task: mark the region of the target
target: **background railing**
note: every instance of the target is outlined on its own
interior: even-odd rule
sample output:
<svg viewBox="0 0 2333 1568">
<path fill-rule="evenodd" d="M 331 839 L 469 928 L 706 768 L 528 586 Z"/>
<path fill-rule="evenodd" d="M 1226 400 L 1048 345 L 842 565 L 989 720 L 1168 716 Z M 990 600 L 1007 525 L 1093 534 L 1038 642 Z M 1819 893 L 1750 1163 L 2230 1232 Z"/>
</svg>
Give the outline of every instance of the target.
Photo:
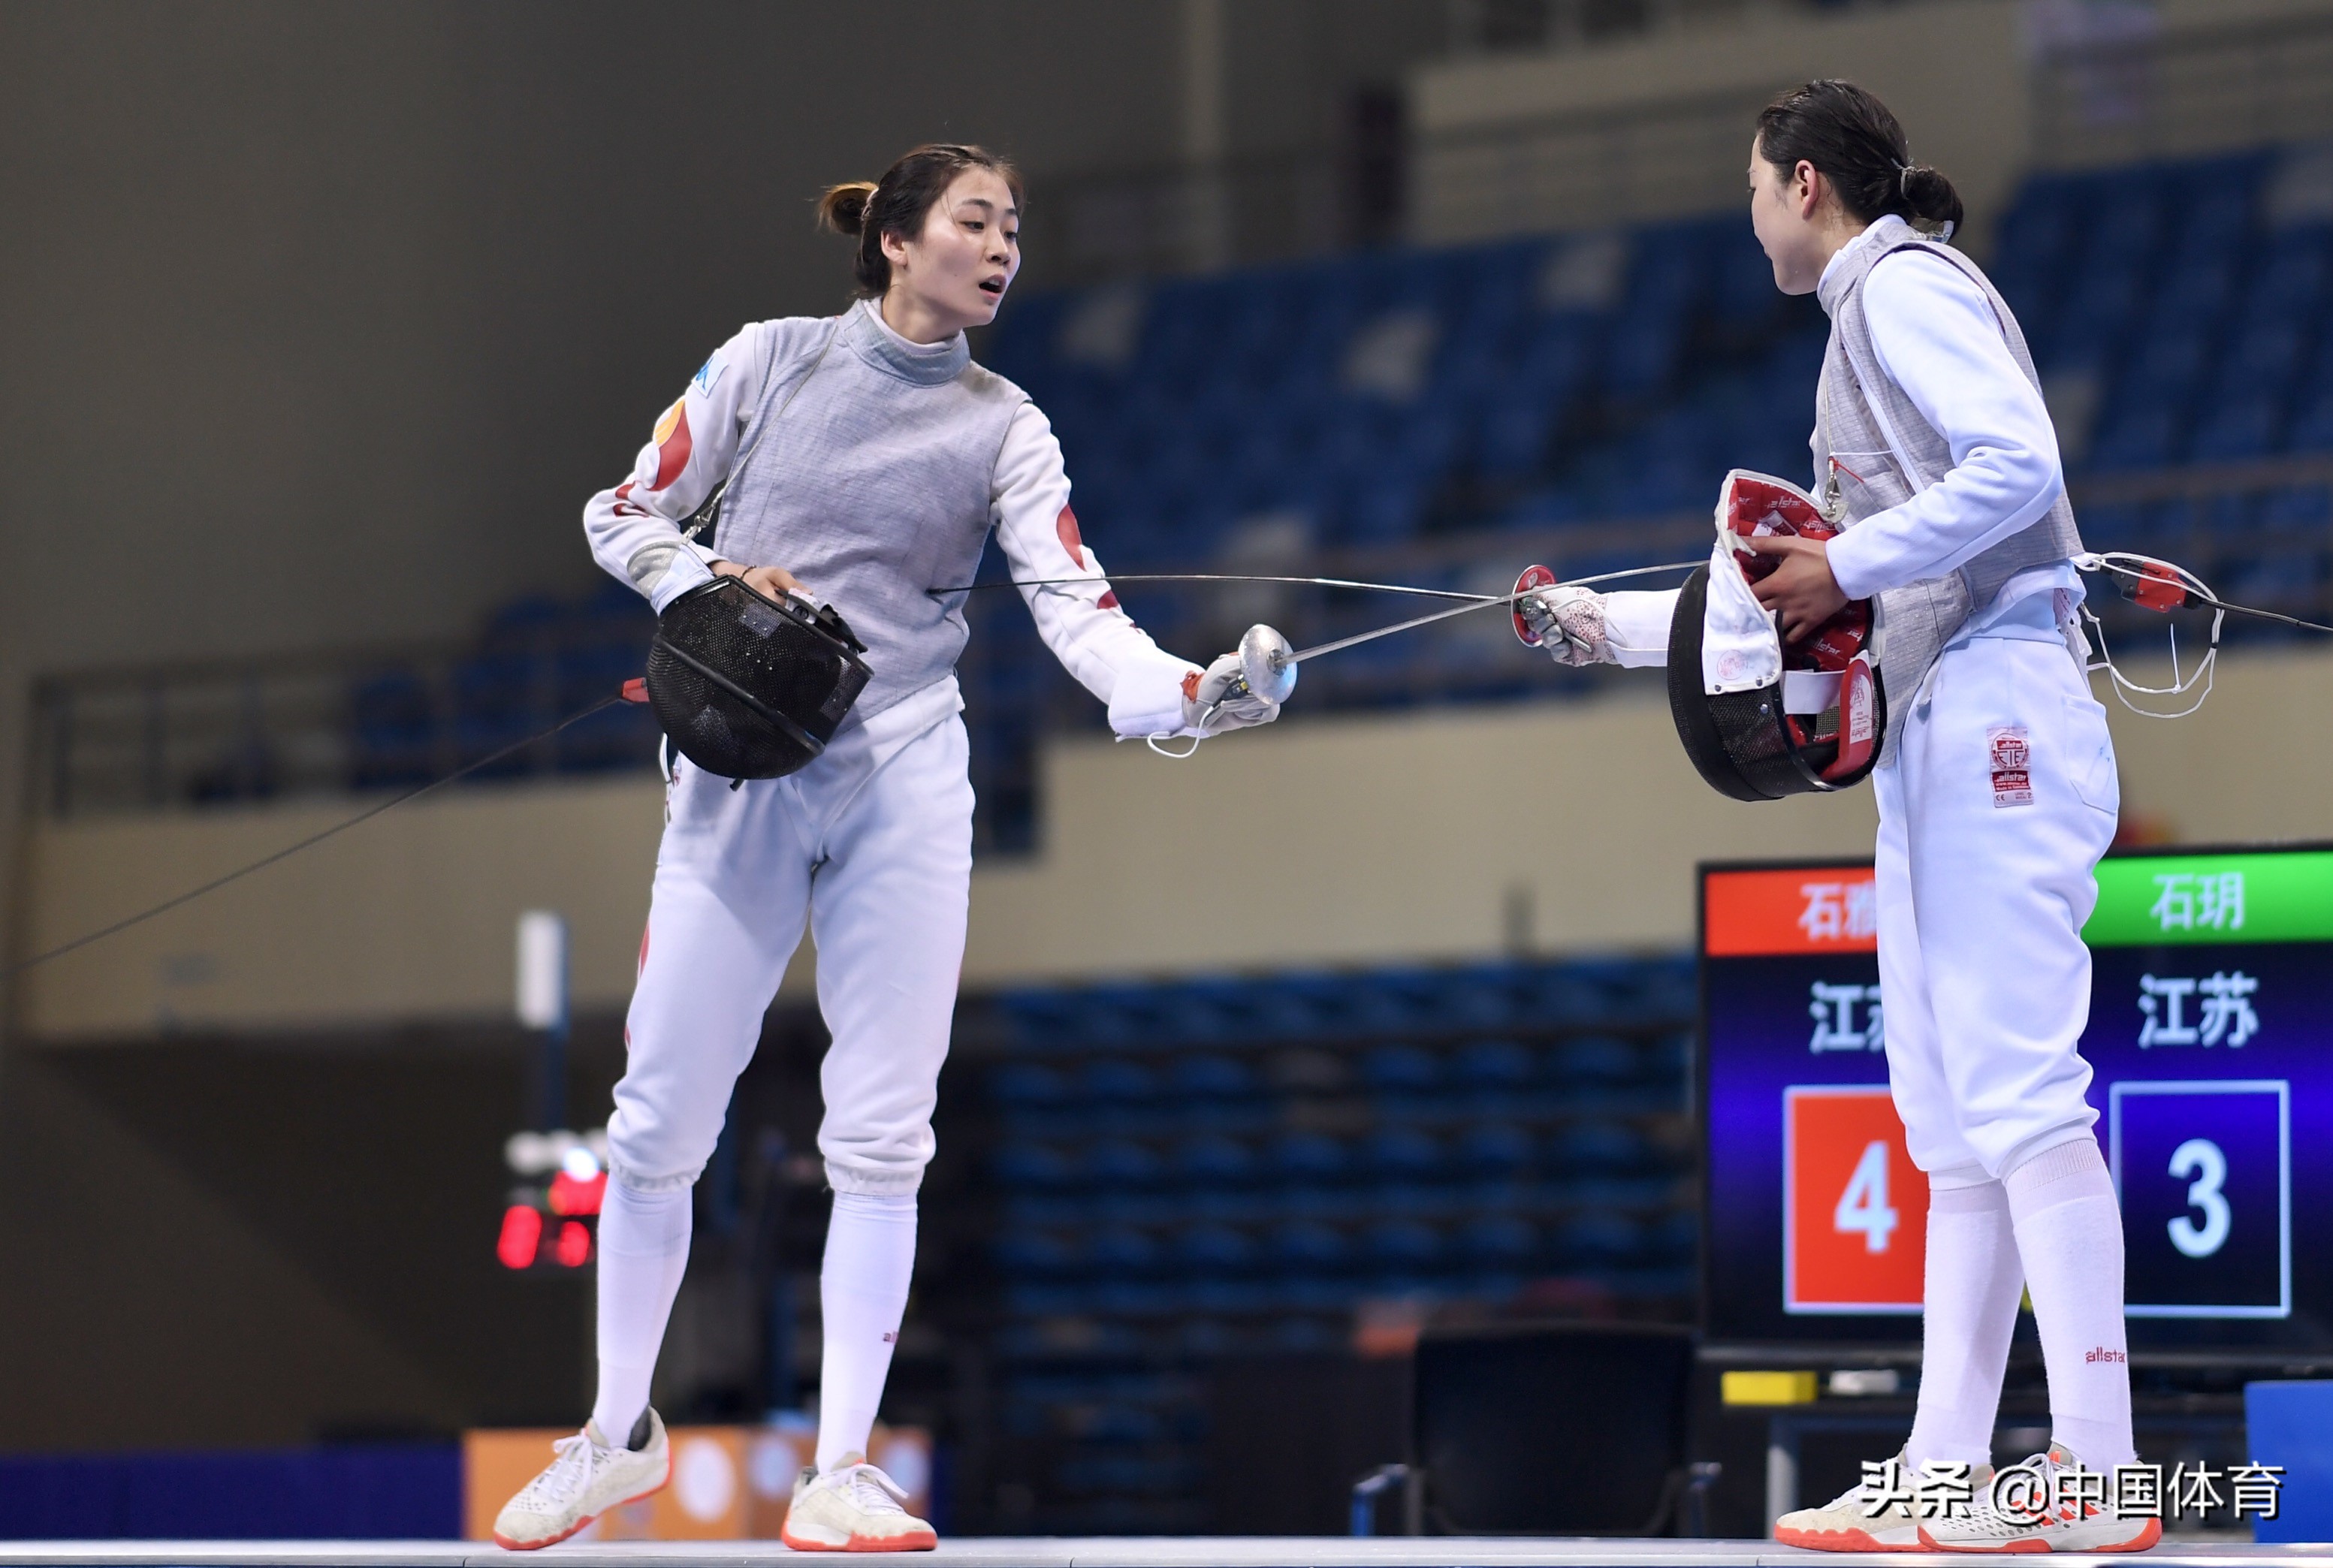
<svg viewBox="0 0 2333 1568">
<path fill-rule="evenodd" d="M 34 788 L 39 808 L 52 819 L 411 788 L 494 753 L 611 693 L 643 669 L 651 621 L 645 603 L 626 587 L 613 586 L 576 606 L 533 598 L 506 607 L 475 641 L 323 651 L 224 663 L 116 668 L 44 678 L 34 687 Z M 658 737 L 644 708 L 625 703 L 481 769 L 481 780 L 600 773 L 652 767 Z"/>
</svg>

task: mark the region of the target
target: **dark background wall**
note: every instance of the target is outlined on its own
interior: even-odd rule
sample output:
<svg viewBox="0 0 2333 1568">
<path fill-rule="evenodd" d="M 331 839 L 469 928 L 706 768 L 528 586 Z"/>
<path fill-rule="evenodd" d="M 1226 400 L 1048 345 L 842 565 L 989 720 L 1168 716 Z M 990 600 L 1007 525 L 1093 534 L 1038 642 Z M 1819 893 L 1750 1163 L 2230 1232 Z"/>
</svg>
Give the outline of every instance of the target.
<svg viewBox="0 0 2333 1568">
<path fill-rule="evenodd" d="M 834 310 L 847 297 L 843 246 L 810 225 L 821 186 L 874 174 L 919 139 L 975 139 L 1018 156 L 1032 178 L 1030 281 L 1041 283 L 1047 180 L 1174 164 L 1192 144 L 1187 39 L 1207 0 L 1014 0 L 1006 5 L 738 4 L 11 4 L 0 11 L 0 419 L 13 456 L 0 518 L 0 828 L 16 828 L 26 690 L 43 672 L 458 636 L 514 593 L 581 590 L 593 578 L 576 525 L 582 501 L 622 471 L 656 415 L 708 349 L 749 318 Z M 500 1138 L 517 1124 L 525 1066 L 511 1038 L 159 1042 L 65 1054 L 0 1053 L 0 1249 L 20 1276 L 0 1296 L 0 1447 L 222 1446 L 509 1419 L 574 1419 L 589 1314 L 575 1293 L 494 1277 L 489 1252 Z M 1229 157 L 1335 146 L 1356 98 L 1439 46 L 1443 0 L 1222 0 L 1219 147 Z"/>
</svg>

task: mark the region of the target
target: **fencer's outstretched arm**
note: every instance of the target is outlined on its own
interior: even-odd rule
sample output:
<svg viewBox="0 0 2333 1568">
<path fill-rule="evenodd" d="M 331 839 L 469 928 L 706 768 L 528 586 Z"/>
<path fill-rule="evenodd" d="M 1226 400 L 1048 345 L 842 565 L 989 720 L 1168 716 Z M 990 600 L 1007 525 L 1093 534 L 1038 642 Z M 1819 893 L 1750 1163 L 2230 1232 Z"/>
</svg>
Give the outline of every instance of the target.
<svg viewBox="0 0 2333 1568">
<path fill-rule="evenodd" d="M 1614 663 L 1627 667 L 1660 667 L 1666 665 L 1669 630 L 1679 590 L 1599 593 L 1582 587 L 1558 585 L 1537 591 L 1518 605 L 1518 612 L 1541 637 L 1541 645 L 1560 664 L 1574 666 Z"/>
<path fill-rule="evenodd" d="M 1862 288 L 1862 302 L 1872 343 L 1882 368 L 1948 445 L 1954 465 L 1942 480 L 1899 505 L 1874 513 L 1827 543 L 1828 562 L 1840 591 L 1851 599 L 1945 574 L 2042 518 L 2065 486 L 2057 439 L 2040 393 L 2011 356 L 1992 304 L 1974 282 L 1946 260 L 1915 249 L 1891 254 L 1873 266 Z"/>
<path fill-rule="evenodd" d="M 1622 591 L 1602 595 L 1613 662 L 1626 667 L 1661 667 L 1666 666 L 1670 629 L 1679 590 L 1670 589 L 1655 591 Z"/>
<path fill-rule="evenodd" d="M 772 371 L 798 376 L 812 365 L 831 324 L 816 319 L 795 318 L 749 324 L 712 354 L 658 421 L 626 481 L 594 496 L 584 511 L 584 528 L 595 559 L 610 574 L 635 586 L 659 613 L 677 596 L 709 579 L 714 554 L 705 540 L 685 541 L 680 527 L 728 476 L 736 460 L 738 442 Z"/>
<path fill-rule="evenodd" d="M 1014 414 L 999 454 L 992 492 L 992 517 L 1013 580 L 1025 583 L 1075 576 L 1087 581 L 1021 589 L 1042 637 L 1066 669 L 1109 707 L 1110 722 L 1118 736 L 1134 738 L 1186 731 L 1185 682 L 1199 674 L 1197 666 L 1162 651 L 1121 607 L 1092 551 L 1085 547 L 1070 499 L 1070 485 L 1058 441 L 1043 414 L 1032 403 L 1023 403 Z"/>
</svg>

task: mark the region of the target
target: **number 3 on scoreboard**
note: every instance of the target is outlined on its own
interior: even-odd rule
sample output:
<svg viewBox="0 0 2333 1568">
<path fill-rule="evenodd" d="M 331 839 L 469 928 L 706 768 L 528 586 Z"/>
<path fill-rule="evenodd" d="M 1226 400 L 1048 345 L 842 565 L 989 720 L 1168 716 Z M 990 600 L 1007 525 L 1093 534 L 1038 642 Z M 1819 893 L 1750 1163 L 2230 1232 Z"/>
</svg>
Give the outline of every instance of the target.
<svg viewBox="0 0 2333 1568">
<path fill-rule="evenodd" d="M 1898 1225 L 1898 1213 L 1888 1205 L 1888 1144 L 1882 1139 L 1868 1143 L 1856 1164 L 1834 1211 L 1835 1229 L 1841 1233 L 1861 1233 L 1867 1253 L 1884 1253 L 1888 1250 L 1889 1238 Z"/>
<path fill-rule="evenodd" d="M 1901 1124 L 1886 1085 L 1794 1085 L 1784 1090 L 1783 1274 L 1785 1311 L 1796 1314 L 1911 1313 L 1921 1309 L 1927 1192 L 1925 1178 L 1910 1162 Z"/>
</svg>

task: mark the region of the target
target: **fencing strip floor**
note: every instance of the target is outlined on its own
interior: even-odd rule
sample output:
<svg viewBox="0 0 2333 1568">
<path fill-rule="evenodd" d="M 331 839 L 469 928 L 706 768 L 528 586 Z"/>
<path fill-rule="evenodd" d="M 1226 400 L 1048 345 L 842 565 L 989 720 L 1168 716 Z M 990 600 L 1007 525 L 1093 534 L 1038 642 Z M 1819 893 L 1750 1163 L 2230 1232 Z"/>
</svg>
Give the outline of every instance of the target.
<svg viewBox="0 0 2333 1568">
<path fill-rule="evenodd" d="M 1933 1568 L 1936 1557 L 1927 1554 L 1829 1554 L 1780 1547 L 1771 1542 L 1446 1537 L 980 1537 L 946 1541 L 934 1553 L 856 1554 L 855 1563 L 871 1563 L 872 1556 L 918 1568 Z M 546 1568 L 646 1568 L 667 1563 L 732 1568 L 802 1564 L 807 1558 L 769 1541 L 569 1543 L 535 1554 L 509 1553 L 479 1542 L 301 1542 L 91 1541 L 87 1542 L 0 1542 L 0 1568 L 511 1568 L 526 1562 Z M 2333 1568 L 2333 1544 L 2267 1544 L 2168 1542 L 2141 1555 L 2060 1554 L 2052 1562 L 2118 1568 Z"/>
</svg>

